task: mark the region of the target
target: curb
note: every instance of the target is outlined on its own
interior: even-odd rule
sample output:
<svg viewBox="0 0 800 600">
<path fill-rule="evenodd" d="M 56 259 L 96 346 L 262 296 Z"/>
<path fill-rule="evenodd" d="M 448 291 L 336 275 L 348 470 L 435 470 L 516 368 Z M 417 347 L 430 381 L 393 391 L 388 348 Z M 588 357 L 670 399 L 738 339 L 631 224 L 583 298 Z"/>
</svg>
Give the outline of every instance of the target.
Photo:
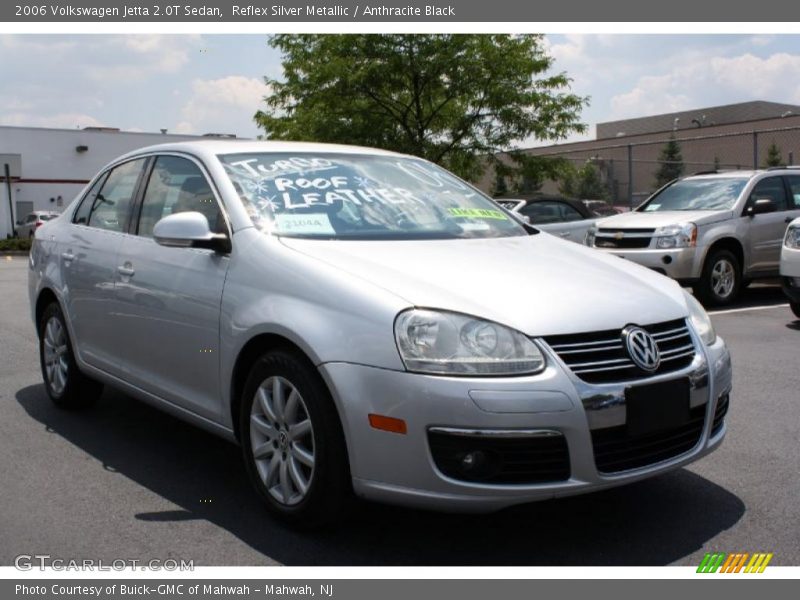
<svg viewBox="0 0 800 600">
<path fill-rule="evenodd" d="M 0 250 L 0 255 L 7 256 L 28 256 L 30 251 L 13 250 Z"/>
</svg>

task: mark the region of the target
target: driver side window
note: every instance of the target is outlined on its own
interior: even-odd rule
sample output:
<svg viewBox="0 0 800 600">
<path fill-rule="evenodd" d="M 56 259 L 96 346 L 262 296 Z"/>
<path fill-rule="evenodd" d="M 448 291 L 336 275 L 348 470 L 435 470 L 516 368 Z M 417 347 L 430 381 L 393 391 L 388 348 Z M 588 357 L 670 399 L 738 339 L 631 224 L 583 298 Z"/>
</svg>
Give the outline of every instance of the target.
<svg viewBox="0 0 800 600">
<path fill-rule="evenodd" d="M 757 199 L 769 198 L 775 205 L 775 211 L 784 211 L 788 209 L 788 205 L 784 183 L 782 177 L 770 177 L 759 181 L 754 188 L 751 194 L 748 202 L 751 207 Z"/>
<path fill-rule="evenodd" d="M 142 204 L 137 233 L 141 236 L 152 237 L 153 228 L 159 220 L 169 215 L 188 211 L 199 212 L 207 218 L 211 232 L 224 233 L 226 229 L 224 220 L 215 196 L 205 176 L 195 163 L 185 158 L 174 156 L 158 156 L 148 181 Z"/>
</svg>

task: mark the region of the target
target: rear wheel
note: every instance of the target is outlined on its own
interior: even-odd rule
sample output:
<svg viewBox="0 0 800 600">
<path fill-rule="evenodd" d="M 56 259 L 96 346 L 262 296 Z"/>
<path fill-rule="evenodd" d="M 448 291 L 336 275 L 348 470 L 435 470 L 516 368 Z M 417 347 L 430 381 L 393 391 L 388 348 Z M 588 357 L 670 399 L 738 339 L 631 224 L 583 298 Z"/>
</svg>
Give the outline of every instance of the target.
<svg viewBox="0 0 800 600">
<path fill-rule="evenodd" d="M 718 306 L 730 304 L 737 298 L 741 287 L 742 278 L 741 267 L 738 259 L 731 251 L 722 249 L 713 252 L 706 260 L 701 278 L 694 287 L 695 294 L 705 305 Z"/>
<path fill-rule="evenodd" d="M 301 357 L 285 350 L 266 353 L 252 368 L 243 392 L 240 428 L 243 453 L 249 478 L 270 512 L 296 528 L 308 529 L 331 523 L 344 514 L 353 498 L 345 443 L 338 416 L 327 388 L 314 367 Z"/>
<path fill-rule="evenodd" d="M 40 363 L 46 391 L 53 402 L 61 408 L 70 409 L 84 408 L 93 404 L 102 393 L 103 385 L 85 375 L 79 370 L 74 358 L 71 342 L 62 311 L 57 303 L 53 302 L 45 308 L 39 323 L 39 331 Z"/>
</svg>

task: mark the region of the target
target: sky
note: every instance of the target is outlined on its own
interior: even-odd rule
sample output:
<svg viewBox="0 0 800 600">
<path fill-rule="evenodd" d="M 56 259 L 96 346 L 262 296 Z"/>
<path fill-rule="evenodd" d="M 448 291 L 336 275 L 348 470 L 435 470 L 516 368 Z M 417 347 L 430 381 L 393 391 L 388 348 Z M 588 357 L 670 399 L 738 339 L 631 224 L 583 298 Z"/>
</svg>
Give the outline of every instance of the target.
<svg viewBox="0 0 800 600">
<path fill-rule="evenodd" d="M 268 35 L 36 35 L 0 35 L 0 125 L 70 128 L 90 126 L 110 126 L 128 130 L 156 132 L 165 127 L 170 133 L 233 133 L 240 137 L 254 137 L 260 133 L 252 118 L 268 92 L 263 77 L 281 77 L 281 54 L 268 46 Z M 544 40 L 554 60 L 553 71 L 564 71 L 572 80 L 572 92 L 591 98 L 581 120 L 590 126 L 586 135 L 573 135 L 567 141 L 593 138 L 595 123 L 759 99 L 800 104 L 800 35 L 632 35 L 610 34 L 606 35 L 548 35 Z"/>
</svg>

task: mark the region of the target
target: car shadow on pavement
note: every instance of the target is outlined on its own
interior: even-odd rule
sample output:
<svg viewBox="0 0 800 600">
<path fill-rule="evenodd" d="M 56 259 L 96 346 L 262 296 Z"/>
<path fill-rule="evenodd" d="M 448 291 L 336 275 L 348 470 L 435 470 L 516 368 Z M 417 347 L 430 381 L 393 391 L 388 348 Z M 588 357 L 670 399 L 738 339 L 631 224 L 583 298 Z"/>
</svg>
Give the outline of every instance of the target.
<svg viewBox="0 0 800 600">
<path fill-rule="evenodd" d="M 520 506 L 490 515 L 453 515 L 412 510 L 361 502 L 350 519 L 333 529 L 309 533 L 294 532 L 271 520 L 245 478 L 239 448 L 116 391 L 108 389 L 96 407 L 80 413 L 61 411 L 52 405 L 41 384 L 17 391 L 16 400 L 33 419 L 99 461 L 103 468 L 115 471 L 181 508 L 157 513 L 140 513 L 132 506 L 126 518 L 165 523 L 202 518 L 231 533 L 256 550 L 286 565 L 661 565 L 670 563 L 699 550 L 705 542 L 734 525 L 746 511 L 739 497 L 684 468 L 644 482 L 593 494 Z"/>
<path fill-rule="evenodd" d="M 740 297 L 732 304 L 721 308 L 711 307 L 708 310 L 713 311 L 733 309 L 742 309 L 762 307 L 775 306 L 786 304 L 788 300 L 784 294 L 780 286 L 780 282 L 776 280 L 766 280 L 763 282 L 754 283 L 741 292 Z"/>
</svg>

